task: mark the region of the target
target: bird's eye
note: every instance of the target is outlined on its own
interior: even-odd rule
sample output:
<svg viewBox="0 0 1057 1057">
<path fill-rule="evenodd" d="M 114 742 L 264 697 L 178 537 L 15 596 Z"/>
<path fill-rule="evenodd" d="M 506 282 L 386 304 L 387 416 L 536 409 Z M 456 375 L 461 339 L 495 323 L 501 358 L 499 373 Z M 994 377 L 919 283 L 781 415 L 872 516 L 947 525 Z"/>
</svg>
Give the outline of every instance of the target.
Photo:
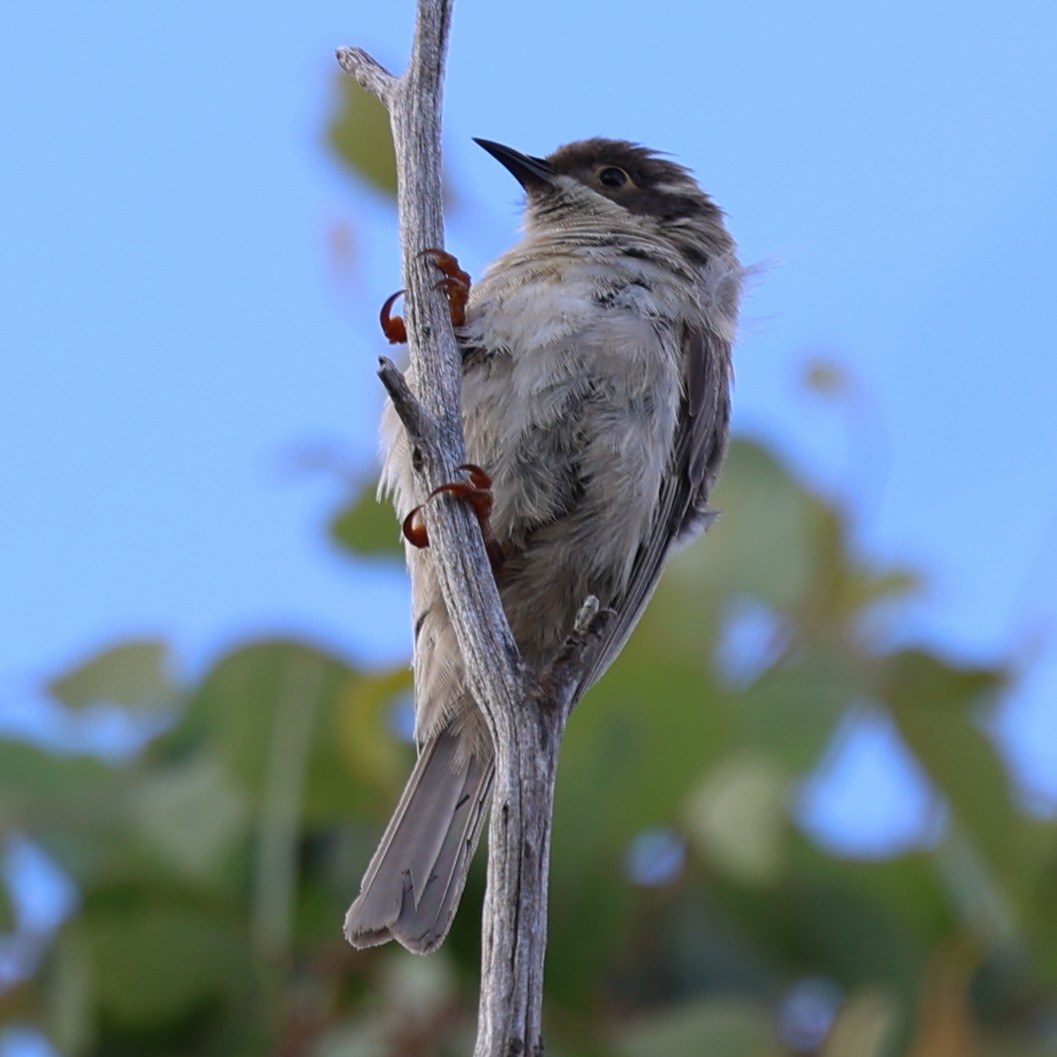
<svg viewBox="0 0 1057 1057">
<path fill-rule="evenodd" d="M 627 182 L 628 178 L 627 174 L 620 168 L 609 166 L 601 170 L 598 175 L 599 180 L 602 185 L 607 187 L 614 188 L 621 187 Z"/>
</svg>

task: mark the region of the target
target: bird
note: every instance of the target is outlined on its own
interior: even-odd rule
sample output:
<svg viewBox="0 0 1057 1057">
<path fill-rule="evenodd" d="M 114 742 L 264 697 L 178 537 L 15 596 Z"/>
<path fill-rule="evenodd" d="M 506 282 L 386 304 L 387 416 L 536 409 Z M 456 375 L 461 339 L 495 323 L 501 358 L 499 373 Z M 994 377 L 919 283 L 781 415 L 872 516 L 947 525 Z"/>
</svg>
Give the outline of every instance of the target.
<svg viewBox="0 0 1057 1057">
<path fill-rule="evenodd" d="M 593 663 L 576 689 L 578 700 L 616 657 L 648 603 L 669 554 L 698 536 L 715 517 L 708 500 L 726 451 L 731 411 L 732 357 L 744 273 L 722 212 L 683 164 L 625 139 L 589 138 L 564 145 L 545 157 L 534 157 L 487 139 L 475 141 L 515 177 L 526 195 L 521 238 L 470 287 L 456 332 L 462 357 L 461 409 L 467 457 L 490 478 L 491 510 L 488 521 L 498 593 L 523 660 L 533 671 L 543 669 L 561 647 L 588 595 L 615 612 Z M 417 762 L 345 920 L 345 937 L 360 949 L 395 940 L 416 954 L 434 951 L 449 932 L 490 803 L 495 754 L 482 715 L 467 688 L 460 653 L 428 549 L 406 546 L 412 585 L 413 660 Z M 415 503 L 412 454 L 391 403 L 383 411 L 381 496 L 389 496 L 400 515 Z"/>
</svg>

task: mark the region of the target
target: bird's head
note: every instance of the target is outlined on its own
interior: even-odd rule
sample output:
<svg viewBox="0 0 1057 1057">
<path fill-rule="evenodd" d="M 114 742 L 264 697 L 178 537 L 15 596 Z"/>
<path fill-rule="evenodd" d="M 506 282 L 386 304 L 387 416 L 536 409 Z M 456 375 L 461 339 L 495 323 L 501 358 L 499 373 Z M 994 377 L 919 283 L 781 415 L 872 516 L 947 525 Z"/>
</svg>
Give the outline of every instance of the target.
<svg viewBox="0 0 1057 1057">
<path fill-rule="evenodd" d="M 688 169 L 647 148 L 622 140 L 594 138 L 566 144 L 544 158 L 530 156 L 489 140 L 475 141 L 508 169 L 526 191 L 526 230 L 545 228 L 572 229 L 583 226 L 629 230 L 648 236 L 664 236 L 693 265 L 701 267 L 733 251 L 733 243 L 723 224 L 723 213 L 702 190 Z"/>
</svg>

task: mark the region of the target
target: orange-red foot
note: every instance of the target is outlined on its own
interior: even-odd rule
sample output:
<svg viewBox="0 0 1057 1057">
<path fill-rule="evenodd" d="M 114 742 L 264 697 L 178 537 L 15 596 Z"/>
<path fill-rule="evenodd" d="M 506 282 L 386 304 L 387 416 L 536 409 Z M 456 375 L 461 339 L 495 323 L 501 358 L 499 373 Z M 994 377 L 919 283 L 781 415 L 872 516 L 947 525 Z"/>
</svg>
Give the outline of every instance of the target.
<svg viewBox="0 0 1057 1057">
<path fill-rule="evenodd" d="M 469 296 L 471 281 L 469 274 L 460 268 L 457 258 L 446 251 L 435 248 L 428 248 L 420 253 L 418 257 L 431 257 L 444 276 L 435 286 L 435 289 L 442 290 L 447 296 L 453 326 L 460 327 L 465 324 L 465 311 Z"/>
<path fill-rule="evenodd" d="M 383 333 L 391 344 L 402 344 L 407 342 L 407 334 L 404 319 L 400 316 L 391 316 L 391 309 L 396 300 L 404 294 L 405 290 L 399 290 L 388 298 L 383 304 L 380 314 L 380 322 Z"/>
<path fill-rule="evenodd" d="M 427 499 L 427 503 L 439 494 L 448 494 L 469 503 L 478 519 L 488 556 L 493 568 L 497 569 L 503 560 L 502 549 L 491 533 L 489 520 L 493 505 L 493 497 L 491 491 L 491 478 L 482 468 L 472 464 L 463 464 L 458 469 L 467 473 L 469 480 L 446 483 L 435 489 Z M 420 506 L 413 509 L 404 520 L 402 530 L 405 539 L 417 548 L 429 547 L 428 535 L 421 512 L 424 507 Z"/>
<path fill-rule="evenodd" d="M 461 327 L 464 323 L 470 288 L 470 275 L 460 268 L 456 257 L 441 249 L 429 248 L 419 253 L 418 257 L 431 257 L 445 276 L 435 285 L 435 289 L 442 290 L 447 298 L 453 327 Z M 400 290 L 388 298 L 383 305 L 380 314 L 381 330 L 391 344 L 401 344 L 407 341 L 406 324 L 401 316 L 391 314 L 394 303 L 406 291 Z"/>
</svg>

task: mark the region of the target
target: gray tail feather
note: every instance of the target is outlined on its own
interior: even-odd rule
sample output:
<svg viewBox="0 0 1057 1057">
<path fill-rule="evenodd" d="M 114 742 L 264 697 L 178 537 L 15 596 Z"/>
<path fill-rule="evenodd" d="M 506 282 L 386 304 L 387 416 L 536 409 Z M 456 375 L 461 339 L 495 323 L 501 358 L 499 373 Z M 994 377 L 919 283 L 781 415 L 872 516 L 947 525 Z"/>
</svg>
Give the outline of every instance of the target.
<svg viewBox="0 0 1057 1057">
<path fill-rule="evenodd" d="M 464 887 L 470 863 L 479 840 L 491 792 L 494 770 L 493 759 L 466 755 L 457 735 L 447 728 L 424 747 L 379 846 L 366 871 L 360 893 L 347 912 L 343 932 L 350 943 L 359 948 L 370 947 L 395 939 L 411 952 L 426 954 L 438 947 L 447 935 Z"/>
</svg>

